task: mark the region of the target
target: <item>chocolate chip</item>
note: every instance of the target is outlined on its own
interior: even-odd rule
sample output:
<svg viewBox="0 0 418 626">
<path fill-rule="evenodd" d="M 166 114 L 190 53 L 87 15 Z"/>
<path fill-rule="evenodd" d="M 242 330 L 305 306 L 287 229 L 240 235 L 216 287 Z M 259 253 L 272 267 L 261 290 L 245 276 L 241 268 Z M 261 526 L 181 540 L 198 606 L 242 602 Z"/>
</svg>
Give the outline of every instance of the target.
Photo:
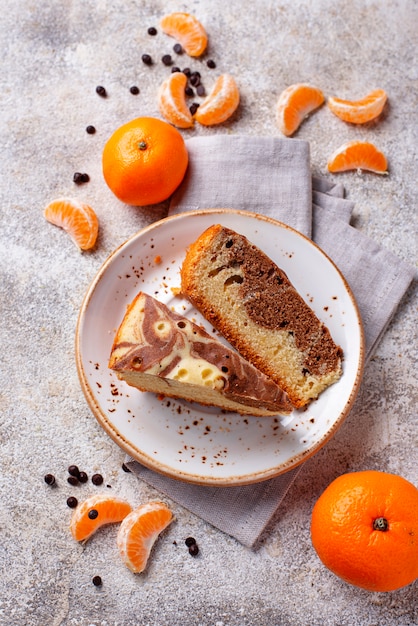
<svg viewBox="0 0 418 626">
<path fill-rule="evenodd" d="M 154 27 L 149 27 L 147 31 L 149 35 L 153 36 L 157 35 L 157 29 Z"/>
<path fill-rule="evenodd" d="M 187 537 L 185 540 L 185 544 L 188 548 L 189 547 L 196 544 L 196 540 L 192 537 Z"/>
<path fill-rule="evenodd" d="M 199 552 L 199 549 L 197 544 L 196 543 L 189 546 L 189 554 L 192 556 L 197 556 Z"/>
<path fill-rule="evenodd" d="M 86 472 L 82 471 L 80 471 L 79 474 L 78 479 L 80 483 L 86 483 L 88 480 L 88 476 Z"/>
<path fill-rule="evenodd" d="M 194 115 L 199 107 L 200 106 L 199 103 L 195 102 L 191 104 L 189 108 L 191 115 Z"/>
<path fill-rule="evenodd" d="M 46 484 L 50 485 L 54 485 L 55 483 L 55 477 L 51 474 L 47 474 L 44 476 L 44 480 Z"/>
<path fill-rule="evenodd" d="M 189 77 L 191 74 L 191 69 L 187 67 L 182 70 L 185 75 Z"/>
<path fill-rule="evenodd" d="M 67 506 L 70 508 L 76 508 L 78 504 L 78 501 L 76 497 L 70 496 L 67 500 Z"/>
<path fill-rule="evenodd" d="M 131 471 L 124 462 L 122 465 L 122 470 L 127 473 L 131 473 Z"/>
<path fill-rule="evenodd" d="M 207 66 L 212 69 L 216 68 L 216 64 L 214 60 L 213 59 L 209 59 L 207 62 Z"/>
<path fill-rule="evenodd" d="M 92 477 L 92 483 L 97 486 L 101 485 L 103 482 L 103 478 L 101 474 L 94 474 Z"/>
<path fill-rule="evenodd" d="M 100 96 L 105 98 L 106 96 L 107 98 L 107 93 L 105 88 L 101 85 L 100 85 L 96 87 L 96 93 Z"/>
<path fill-rule="evenodd" d="M 91 509 L 88 513 L 88 518 L 92 520 L 93 520 L 97 518 L 99 514 L 97 510 L 95 509 Z"/>
<path fill-rule="evenodd" d="M 88 182 L 90 179 L 89 175 L 86 173 L 75 172 L 73 176 L 73 182 L 77 184 L 82 184 Z"/>
<path fill-rule="evenodd" d="M 94 586 L 98 587 L 102 585 L 102 580 L 100 576 L 98 575 L 97 575 L 92 578 L 92 582 Z"/>
<path fill-rule="evenodd" d="M 200 86 L 201 78 L 200 73 L 196 71 L 197 72 L 192 72 L 189 79 L 192 86 L 197 87 L 199 84 Z"/>
<path fill-rule="evenodd" d="M 86 132 L 89 134 L 95 134 L 96 130 L 94 126 L 92 125 L 88 125 L 86 128 Z"/>
<path fill-rule="evenodd" d="M 194 92 L 192 88 L 189 86 L 187 86 L 185 90 L 185 92 L 186 96 L 191 97 L 195 96 L 194 95 Z"/>
<path fill-rule="evenodd" d="M 173 66 L 171 70 L 171 73 L 181 72 L 181 69 L 177 66 Z"/>
<path fill-rule="evenodd" d="M 68 468 L 68 473 L 72 476 L 74 476 L 78 478 L 80 472 L 78 466 L 74 465 L 70 465 Z"/>
<path fill-rule="evenodd" d="M 164 65 L 169 66 L 173 63 L 173 61 L 171 55 L 167 54 L 163 55 L 162 59 L 161 59 Z"/>
<path fill-rule="evenodd" d="M 77 480 L 79 479 L 75 476 L 70 475 L 67 479 L 67 481 L 70 485 L 75 486 L 77 486 L 79 481 Z"/>
<path fill-rule="evenodd" d="M 203 85 L 201 84 L 199 84 L 196 89 L 197 95 L 202 97 L 203 96 L 205 95 L 205 89 Z"/>
<path fill-rule="evenodd" d="M 181 45 L 182 44 L 177 43 L 173 46 L 173 51 L 177 54 L 181 54 L 183 53 L 183 49 Z"/>
<path fill-rule="evenodd" d="M 141 58 L 144 64 L 148 65 L 152 65 L 152 57 L 148 54 L 143 54 Z"/>
<path fill-rule="evenodd" d="M 138 95 L 140 92 L 139 88 L 135 85 L 134 85 L 130 87 L 130 93 L 134 95 Z"/>
</svg>

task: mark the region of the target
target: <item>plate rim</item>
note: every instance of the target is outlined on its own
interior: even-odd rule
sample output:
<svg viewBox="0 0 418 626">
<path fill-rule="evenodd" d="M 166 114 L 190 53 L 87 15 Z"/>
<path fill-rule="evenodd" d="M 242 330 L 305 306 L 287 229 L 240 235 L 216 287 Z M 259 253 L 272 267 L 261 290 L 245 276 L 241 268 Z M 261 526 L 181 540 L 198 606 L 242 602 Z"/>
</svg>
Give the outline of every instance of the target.
<svg viewBox="0 0 418 626">
<path fill-rule="evenodd" d="M 335 434 L 344 422 L 350 412 L 359 390 L 361 384 L 365 363 L 365 341 L 364 328 L 358 304 L 350 287 L 342 272 L 331 258 L 311 239 L 285 223 L 268 216 L 246 210 L 223 208 L 210 208 L 189 211 L 167 216 L 140 229 L 114 249 L 103 262 L 88 287 L 83 298 L 77 319 L 75 331 L 75 356 L 77 372 L 81 388 L 90 409 L 99 424 L 110 438 L 128 455 L 145 467 L 169 478 L 191 484 L 224 487 L 242 486 L 266 481 L 284 474 L 294 469 L 316 454 Z M 205 477 L 193 473 L 170 469 L 167 465 L 141 452 L 121 434 L 108 418 L 95 398 L 83 367 L 81 343 L 81 332 L 88 305 L 107 268 L 121 251 L 137 238 L 170 222 L 195 216 L 236 214 L 256 220 L 271 223 L 292 232 L 312 246 L 331 264 L 339 276 L 354 308 L 359 327 L 359 360 L 352 388 L 343 410 L 323 436 L 311 447 L 305 451 L 300 451 L 288 461 L 264 470 L 245 475 L 223 477 L 219 476 Z"/>
</svg>

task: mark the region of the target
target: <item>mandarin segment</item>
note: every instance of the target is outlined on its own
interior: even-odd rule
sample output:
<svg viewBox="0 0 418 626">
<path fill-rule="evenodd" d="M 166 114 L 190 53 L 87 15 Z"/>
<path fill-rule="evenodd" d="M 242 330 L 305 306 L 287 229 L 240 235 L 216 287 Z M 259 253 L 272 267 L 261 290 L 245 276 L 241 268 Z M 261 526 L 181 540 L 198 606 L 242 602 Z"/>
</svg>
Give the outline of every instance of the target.
<svg viewBox="0 0 418 626">
<path fill-rule="evenodd" d="M 351 170 L 365 170 L 384 175 L 388 173 L 387 170 L 388 166 L 386 157 L 372 142 L 352 141 L 344 144 L 333 153 L 329 159 L 327 165 L 329 172 L 336 173 Z"/>
<path fill-rule="evenodd" d="M 48 204 L 44 211 L 44 216 L 46 220 L 52 224 L 61 228 L 68 234 L 79 249 L 84 250 L 89 250 L 94 247 L 98 236 L 99 222 L 95 211 L 88 205 L 73 198 L 60 198 Z"/>
<path fill-rule="evenodd" d="M 335 479 L 325 490 L 314 505 L 311 521 L 311 537 L 313 546 L 323 564 L 335 574 L 350 584 L 375 592 L 386 592 L 402 588 L 414 582 L 418 577 L 418 489 L 411 483 L 400 476 L 384 472 L 374 471 L 362 471 L 344 474 Z"/>
<path fill-rule="evenodd" d="M 335 97 L 328 98 L 327 104 L 330 110 L 338 117 L 344 121 L 354 124 L 362 124 L 373 120 L 381 114 L 387 100 L 387 93 L 382 89 L 378 89 L 371 92 L 362 99 L 354 101 L 346 100 Z"/>
<path fill-rule="evenodd" d="M 174 38 L 179 42 L 186 53 L 192 57 L 199 57 L 206 49 L 208 40 L 206 32 L 203 26 L 197 18 L 190 14 L 183 12 L 174 12 L 163 17 L 160 22 L 160 26 L 164 33 Z"/>
<path fill-rule="evenodd" d="M 121 499 L 101 494 L 97 494 L 88 498 L 75 509 L 71 519 L 70 528 L 73 538 L 77 541 L 85 541 L 91 537 L 101 526 L 108 524 L 121 522 L 132 510 L 131 504 Z"/>
<path fill-rule="evenodd" d="M 285 136 L 290 136 L 295 133 L 305 118 L 312 112 L 323 104 L 325 100 L 323 92 L 319 88 L 307 84 L 299 83 L 287 87 L 280 95 L 277 103 L 276 116 L 278 127 Z"/>
<path fill-rule="evenodd" d="M 187 76 L 182 72 L 173 72 L 168 78 L 164 80 L 159 89 L 158 94 L 158 103 L 160 112 L 166 120 L 175 126 L 181 128 L 189 128 L 193 126 L 193 118 L 186 101 L 185 89 L 187 85 Z"/>
<path fill-rule="evenodd" d="M 124 519 L 120 527 L 117 537 L 117 543 L 120 554 L 125 565 L 134 573 L 142 573 L 146 568 L 152 548 L 161 532 L 166 529 L 173 520 L 173 515 L 170 509 L 164 503 L 155 501 L 144 504 L 135 509 Z"/>
<path fill-rule="evenodd" d="M 211 91 L 207 97 L 202 103 L 197 110 L 194 117 L 201 125 L 209 126 L 222 123 L 229 119 L 238 107 L 240 100 L 240 93 L 235 79 L 230 74 L 222 74 L 216 81 Z"/>
</svg>

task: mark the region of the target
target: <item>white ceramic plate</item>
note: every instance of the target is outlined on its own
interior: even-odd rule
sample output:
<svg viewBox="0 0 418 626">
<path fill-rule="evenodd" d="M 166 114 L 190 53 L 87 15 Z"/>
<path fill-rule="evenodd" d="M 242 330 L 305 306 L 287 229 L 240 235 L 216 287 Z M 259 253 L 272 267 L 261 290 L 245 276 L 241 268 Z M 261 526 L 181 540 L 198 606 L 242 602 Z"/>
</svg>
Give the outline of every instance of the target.
<svg viewBox="0 0 418 626">
<path fill-rule="evenodd" d="M 123 449 L 145 466 L 174 478 L 198 484 L 228 486 L 251 483 L 268 479 L 290 470 L 319 450 L 336 431 L 348 413 L 358 390 L 363 368 L 364 344 L 362 326 L 354 298 L 339 270 L 316 245 L 296 231 L 272 219 L 248 212 L 215 209 L 181 214 L 155 223 L 136 234 L 114 252 L 103 265 L 86 294 L 79 317 L 76 334 L 76 359 L 81 384 L 91 410 L 108 435 Z M 344 350 L 343 374 L 340 380 L 328 389 L 304 411 L 295 411 L 288 417 L 245 417 L 181 401 L 158 398 L 155 394 L 141 392 L 121 382 L 107 366 L 114 335 L 124 315 L 126 307 L 140 290 L 147 292 L 177 311 L 202 323 L 212 332 L 213 330 L 187 301 L 173 293 L 173 289 L 180 286 L 180 268 L 187 248 L 208 226 L 220 223 L 242 234 L 259 247 L 281 267 L 318 316 L 328 327 L 334 339 Z"/>
</svg>

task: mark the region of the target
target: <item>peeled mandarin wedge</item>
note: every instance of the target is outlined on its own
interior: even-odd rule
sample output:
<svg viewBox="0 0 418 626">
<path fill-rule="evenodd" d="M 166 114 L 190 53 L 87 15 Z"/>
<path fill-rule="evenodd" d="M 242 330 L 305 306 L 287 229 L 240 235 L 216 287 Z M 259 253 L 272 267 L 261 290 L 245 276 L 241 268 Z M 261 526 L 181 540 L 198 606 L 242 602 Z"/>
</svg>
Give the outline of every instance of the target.
<svg viewBox="0 0 418 626">
<path fill-rule="evenodd" d="M 330 97 L 327 103 L 330 110 L 338 117 L 344 121 L 355 124 L 362 124 L 370 121 L 379 116 L 383 109 L 387 100 L 387 93 L 382 89 L 378 89 L 371 92 L 365 97 L 356 101 L 345 100 L 334 97 Z"/>
<path fill-rule="evenodd" d="M 332 154 L 328 161 L 328 171 L 335 173 L 350 170 L 365 170 L 380 174 L 387 174 L 387 160 L 385 156 L 381 151 L 377 149 L 375 145 L 369 142 L 355 141 L 351 141 L 343 145 Z"/>
<path fill-rule="evenodd" d="M 177 127 L 182 128 L 189 128 L 193 126 L 193 118 L 187 105 L 185 91 L 187 84 L 187 76 L 182 72 L 173 72 L 161 85 L 158 92 L 158 102 L 160 111 L 166 120 Z"/>
<path fill-rule="evenodd" d="M 94 211 L 90 206 L 75 199 L 69 198 L 60 198 L 50 203 L 44 210 L 44 216 L 46 220 L 52 224 L 61 228 L 68 234 L 80 250 L 88 250 L 94 247 L 97 239 L 99 225 L 97 216 Z"/>
<path fill-rule="evenodd" d="M 123 521 L 118 532 L 117 539 L 117 543 L 122 560 L 131 571 L 135 573 L 143 572 L 146 568 L 151 551 L 159 535 L 173 520 L 173 515 L 169 508 L 162 502 L 154 501 L 140 506 L 131 512 Z"/>
<path fill-rule="evenodd" d="M 306 84 L 299 83 L 290 86 L 282 92 L 277 103 L 277 107 L 276 111 L 277 117 L 277 123 L 282 133 L 286 136 L 291 136 L 299 127 L 305 118 L 313 111 L 323 104 L 325 100 L 323 93 L 319 88 Z"/>
<path fill-rule="evenodd" d="M 160 22 L 160 26 L 164 33 L 176 39 L 181 45 L 184 50 L 189 56 L 196 57 L 200 56 L 205 50 L 207 46 L 207 35 L 205 30 L 201 23 L 192 15 L 182 12 L 174 12 L 163 17 Z"/>
<path fill-rule="evenodd" d="M 228 74 L 222 74 L 217 80 L 214 86 L 209 94 L 196 111 L 194 118 L 202 125 L 209 126 L 222 123 L 232 116 L 239 104 L 240 98 L 238 87 L 234 78 Z"/>
<path fill-rule="evenodd" d="M 73 538 L 78 541 L 85 541 L 90 537 L 102 526 L 106 524 L 121 522 L 132 510 L 131 504 L 123 500 L 102 494 L 97 494 L 88 498 L 76 508 L 71 518 L 70 528 Z"/>
</svg>

